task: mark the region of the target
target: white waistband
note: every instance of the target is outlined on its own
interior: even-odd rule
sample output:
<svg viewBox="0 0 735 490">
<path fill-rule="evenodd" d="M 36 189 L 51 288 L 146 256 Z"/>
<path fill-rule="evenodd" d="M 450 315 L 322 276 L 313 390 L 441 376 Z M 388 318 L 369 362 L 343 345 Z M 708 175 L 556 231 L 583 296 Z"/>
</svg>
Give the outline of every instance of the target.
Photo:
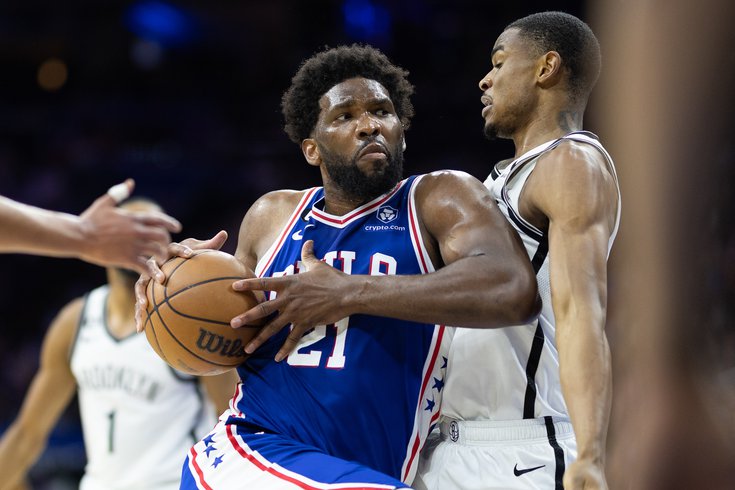
<svg viewBox="0 0 735 490">
<path fill-rule="evenodd" d="M 443 416 L 439 425 L 442 439 L 461 444 L 468 443 L 504 443 L 516 441 L 531 442 L 549 441 L 552 436 L 558 440 L 574 436 L 572 425 L 568 420 L 561 420 L 550 417 L 531 419 L 500 421 L 462 421 Z"/>
</svg>

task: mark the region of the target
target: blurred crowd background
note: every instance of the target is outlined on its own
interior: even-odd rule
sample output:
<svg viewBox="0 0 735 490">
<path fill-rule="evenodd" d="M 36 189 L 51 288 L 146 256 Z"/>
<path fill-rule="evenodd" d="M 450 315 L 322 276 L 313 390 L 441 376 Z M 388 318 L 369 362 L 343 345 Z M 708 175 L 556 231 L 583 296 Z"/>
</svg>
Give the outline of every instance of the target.
<svg viewBox="0 0 735 490">
<path fill-rule="evenodd" d="M 583 0 L 512 1 L 430 0 L 193 1 L 187 0 L 2 0 L 0 8 L 0 194 L 33 205 L 78 214 L 111 185 L 133 176 L 137 183 L 136 194 L 151 197 L 185 225 L 179 238 L 210 236 L 224 228 L 231 236 L 224 249 L 233 253 L 240 221 L 250 204 L 263 193 L 280 188 L 303 188 L 320 184 L 318 170 L 305 164 L 299 148 L 288 140 L 282 129 L 280 98 L 302 60 L 324 47 L 363 41 L 381 48 L 392 60 L 410 71 L 416 115 L 407 134 L 406 175 L 447 168 L 462 169 L 483 180 L 496 161 L 513 155 L 511 141 L 488 142 L 483 138 L 479 80 L 489 70 L 491 45 L 506 24 L 531 12 L 562 9 L 589 22 L 596 31 L 602 30 Z M 40 342 L 49 323 L 62 305 L 105 281 L 103 270 L 81 262 L 2 254 L 0 268 L 0 433 L 15 416 L 37 365 Z M 735 365 L 733 314 L 735 283 L 735 239 L 733 232 L 732 166 L 721 164 L 717 171 L 720 187 L 708 190 L 716 197 L 708 227 L 717 252 L 704 262 L 707 271 L 705 288 L 714 306 L 701 327 L 711 355 L 724 370 Z M 57 429 L 51 443 L 32 475 L 37 488 L 56 489 L 73 488 L 85 462 L 76 406 L 71 408 Z M 600 91 L 593 94 L 584 126 L 606 138 Z M 602 83 L 613 84 L 617 73 L 606 69 L 604 38 Z M 732 162 L 733 146 L 726 140 L 721 150 L 722 162 Z M 611 296 L 626 285 L 619 273 L 611 282 Z M 623 218 L 637 210 L 627 207 L 623 187 Z M 626 161 L 617 161 L 619 174 L 626 173 Z M 615 330 L 609 331 L 615 360 Z"/>
</svg>

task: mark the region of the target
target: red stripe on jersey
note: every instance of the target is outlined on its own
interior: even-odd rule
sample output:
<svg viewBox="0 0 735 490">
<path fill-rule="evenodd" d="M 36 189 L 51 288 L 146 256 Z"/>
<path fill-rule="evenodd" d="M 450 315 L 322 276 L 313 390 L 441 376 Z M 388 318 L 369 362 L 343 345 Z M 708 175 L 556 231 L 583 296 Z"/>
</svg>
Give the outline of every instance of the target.
<svg viewBox="0 0 735 490">
<path fill-rule="evenodd" d="M 313 188 L 308 191 L 301 201 L 292 215 L 281 236 L 278 238 L 276 247 L 273 250 L 273 252 L 260 272 L 267 270 L 280 249 L 282 245 L 295 223 L 300 217 L 303 210 L 310 201 L 312 196 L 319 188 Z"/>
<path fill-rule="evenodd" d="M 242 418 L 245 415 L 238 408 L 238 404 L 241 398 L 242 393 L 241 388 L 242 382 L 237 382 L 235 392 L 232 398 L 230 405 L 230 410 L 232 414 Z"/>
<path fill-rule="evenodd" d="M 418 223 L 416 222 L 417 218 L 415 215 L 413 201 L 413 192 L 412 192 L 408 201 L 409 217 L 410 228 L 413 242 L 418 252 L 417 256 L 418 256 L 423 273 L 428 273 L 430 270 L 426 262 L 424 250 L 424 245 L 420 235 Z"/>
<path fill-rule="evenodd" d="M 323 221 L 341 226 L 358 217 L 372 211 L 388 200 L 404 186 L 406 180 L 403 180 L 396 185 L 392 190 L 377 201 L 372 203 L 369 203 L 362 207 L 359 207 L 348 214 L 340 218 L 329 215 L 318 209 L 313 209 L 313 215 Z"/>
<path fill-rule="evenodd" d="M 196 461 L 197 454 L 193 446 L 190 451 L 190 461 L 198 477 L 200 485 L 206 490 L 212 490 L 214 489 L 205 482 L 203 473 Z"/>
<path fill-rule="evenodd" d="M 445 325 L 440 325 L 439 330 L 429 366 L 426 372 L 421 388 L 419 400 L 423 400 L 425 392 L 432 374 L 433 374 L 435 364 L 439 354 L 445 329 Z M 412 466 L 418 453 L 422 437 L 417 433 L 412 446 L 411 451 L 406 469 L 402 477 L 402 481 L 405 481 L 410 472 Z M 436 415 L 437 417 L 440 411 L 438 409 Z M 421 406 L 420 403 L 418 409 L 421 410 Z"/>
</svg>

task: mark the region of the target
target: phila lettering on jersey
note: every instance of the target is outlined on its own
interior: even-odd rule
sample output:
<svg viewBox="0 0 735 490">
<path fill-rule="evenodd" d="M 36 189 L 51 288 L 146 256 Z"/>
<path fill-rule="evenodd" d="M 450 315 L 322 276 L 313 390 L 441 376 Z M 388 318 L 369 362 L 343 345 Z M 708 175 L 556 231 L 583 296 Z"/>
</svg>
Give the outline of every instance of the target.
<svg viewBox="0 0 735 490">
<path fill-rule="evenodd" d="M 236 393 L 235 406 L 239 413 L 230 422 L 245 421 L 266 431 L 287 436 L 320 449 L 335 457 L 357 462 L 403 481 L 411 481 L 415 472 L 419 452 L 431 427 L 438 419 L 446 362 L 446 352 L 453 330 L 442 326 L 355 314 L 334 324 L 319 326 L 303 337 L 295 352 L 279 364 L 272 360 L 287 334 L 287 328 L 260 348 L 238 369 L 242 382 Z M 277 240 L 260 261 L 255 272 L 260 277 L 299 273 L 302 240 L 314 239 L 316 256 L 347 274 L 420 274 L 434 271 L 419 230 L 414 200 L 414 189 L 420 178 L 410 177 L 400 183 L 390 192 L 340 217 L 323 212 L 323 188 L 315 188 L 307 191 Z"/>
<path fill-rule="evenodd" d="M 586 132 L 575 132 L 558 139 L 547 142 L 529 151 L 501 169 L 495 167 L 485 183 L 499 204 L 501 210 L 520 235 L 537 275 L 538 289 L 544 304 L 538 320 L 529 325 L 499 329 L 459 329 L 452 342 L 443 411 L 444 415 L 459 420 L 482 420 L 501 421 L 537 418 L 550 416 L 557 420 L 568 420 L 568 413 L 560 387 L 558 354 L 555 342 L 555 325 L 550 292 L 548 250 L 548 237 L 520 216 L 518 201 L 523 187 L 541 155 L 567 140 L 592 145 L 604 155 L 612 175 L 617 179 L 612 159 L 593 134 Z M 614 240 L 620 218 L 620 194 L 618 189 L 618 202 L 616 224 L 608 245 L 608 254 Z"/>
<path fill-rule="evenodd" d="M 87 296 L 70 359 L 71 370 L 78 384 L 78 393 L 85 446 L 88 461 L 80 486 L 80 490 L 124 489 L 149 490 L 178 489 L 182 464 L 190 447 L 217 422 L 213 407 L 206 403 L 195 379 L 175 371 L 162 361 L 149 346 L 145 336 L 134 334 L 122 339 L 114 338 L 109 330 L 106 319 L 109 286 L 103 286 L 90 292 Z"/>
</svg>

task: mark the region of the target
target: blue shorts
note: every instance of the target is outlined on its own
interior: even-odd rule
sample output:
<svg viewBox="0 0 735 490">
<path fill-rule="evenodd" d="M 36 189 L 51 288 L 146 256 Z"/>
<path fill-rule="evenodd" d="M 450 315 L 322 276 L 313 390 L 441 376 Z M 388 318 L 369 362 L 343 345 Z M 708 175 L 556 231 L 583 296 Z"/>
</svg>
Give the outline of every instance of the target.
<svg viewBox="0 0 735 490">
<path fill-rule="evenodd" d="M 211 433 L 192 447 L 183 466 L 180 490 L 232 490 L 256 488 L 260 490 L 343 490 L 388 490 L 409 488 L 407 485 L 394 478 L 359 464 L 331 456 L 316 448 L 283 436 L 220 420 Z"/>
</svg>

